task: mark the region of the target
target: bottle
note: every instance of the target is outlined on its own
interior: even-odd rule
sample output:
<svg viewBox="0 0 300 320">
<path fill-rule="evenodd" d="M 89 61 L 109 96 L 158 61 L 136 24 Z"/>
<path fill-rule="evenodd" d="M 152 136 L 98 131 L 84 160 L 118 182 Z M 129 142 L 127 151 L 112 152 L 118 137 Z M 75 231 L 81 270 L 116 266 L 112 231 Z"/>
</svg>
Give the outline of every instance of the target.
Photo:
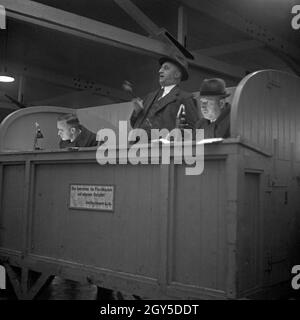
<svg viewBox="0 0 300 320">
<path fill-rule="evenodd" d="M 41 131 L 39 124 L 36 121 L 35 123 L 35 129 L 34 146 L 34 150 L 40 150 L 42 149 L 40 143 L 39 144 L 39 139 L 45 138 L 44 137 Z"/>
</svg>

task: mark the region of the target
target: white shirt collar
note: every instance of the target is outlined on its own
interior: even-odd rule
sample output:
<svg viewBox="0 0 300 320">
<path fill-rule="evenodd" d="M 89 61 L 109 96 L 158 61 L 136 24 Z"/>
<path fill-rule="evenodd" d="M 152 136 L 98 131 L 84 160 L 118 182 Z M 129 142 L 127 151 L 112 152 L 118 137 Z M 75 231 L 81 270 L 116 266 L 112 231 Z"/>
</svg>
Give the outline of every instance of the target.
<svg viewBox="0 0 300 320">
<path fill-rule="evenodd" d="M 169 93 L 176 85 L 176 84 L 172 85 L 171 85 L 163 87 L 164 91 L 162 95 L 162 97 L 163 97 Z"/>
</svg>

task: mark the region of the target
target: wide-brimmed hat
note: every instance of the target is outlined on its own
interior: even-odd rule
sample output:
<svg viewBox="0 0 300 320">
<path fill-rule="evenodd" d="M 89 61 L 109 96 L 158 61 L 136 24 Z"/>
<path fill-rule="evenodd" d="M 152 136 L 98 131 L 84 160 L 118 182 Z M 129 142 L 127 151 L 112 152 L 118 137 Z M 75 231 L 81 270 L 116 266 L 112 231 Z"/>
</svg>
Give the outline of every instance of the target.
<svg viewBox="0 0 300 320">
<path fill-rule="evenodd" d="M 174 64 L 178 67 L 182 74 L 181 81 L 183 81 L 187 80 L 189 76 L 188 71 L 188 64 L 186 60 L 181 56 L 177 55 L 171 55 L 169 56 L 164 56 L 159 59 L 159 64 L 161 65 L 166 62 L 170 62 Z"/>
<path fill-rule="evenodd" d="M 226 85 L 224 80 L 219 78 L 215 78 L 211 79 L 207 79 L 203 80 L 203 81 L 200 88 L 200 96 L 219 96 L 224 98 L 229 96 L 231 94 L 226 92 Z"/>
</svg>

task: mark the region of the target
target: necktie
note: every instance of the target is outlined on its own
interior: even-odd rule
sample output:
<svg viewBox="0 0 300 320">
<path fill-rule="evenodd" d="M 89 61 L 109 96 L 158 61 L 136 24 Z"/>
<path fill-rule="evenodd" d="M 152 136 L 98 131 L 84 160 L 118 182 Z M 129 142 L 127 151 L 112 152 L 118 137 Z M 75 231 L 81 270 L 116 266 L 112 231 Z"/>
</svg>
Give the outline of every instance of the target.
<svg viewBox="0 0 300 320">
<path fill-rule="evenodd" d="M 164 88 L 161 88 L 159 91 L 158 95 L 157 96 L 157 100 L 160 100 L 163 96 L 164 92 Z"/>
</svg>

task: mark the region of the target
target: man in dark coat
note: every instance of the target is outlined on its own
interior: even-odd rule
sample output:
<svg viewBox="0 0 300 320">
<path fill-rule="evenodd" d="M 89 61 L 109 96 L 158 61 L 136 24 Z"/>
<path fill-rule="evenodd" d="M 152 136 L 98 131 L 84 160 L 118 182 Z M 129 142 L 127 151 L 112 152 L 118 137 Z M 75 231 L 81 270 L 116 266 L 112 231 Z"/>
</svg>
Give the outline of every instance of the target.
<svg viewBox="0 0 300 320">
<path fill-rule="evenodd" d="M 96 134 L 90 131 L 80 124 L 79 120 L 75 114 L 68 114 L 58 117 L 57 124 L 58 134 L 61 139 L 59 143 L 59 148 L 80 147 L 90 147 L 97 146 Z"/>
<path fill-rule="evenodd" d="M 205 79 L 202 84 L 200 90 L 200 94 L 197 99 L 198 108 L 201 119 L 196 123 L 196 128 L 200 129 L 204 129 L 204 138 L 228 138 L 230 135 L 230 104 L 225 102 L 225 98 L 231 95 L 226 92 L 226 86 L 224 80 L 217 78 L 211 79 Z"/>
<path fill-rule="evenodd" d="M 170 131 L 176 127 L 176 118 L 179 108 L 183 104 L 185 108 L 186 120 L 187 127 L 195 128 L 195 124 L 198 119 L 197 110 L 191 94 L 184 91 L 179 88 L 180 82 L 188 79 L 188 75 L 187 64 L 185 60 L 179 56 L 162 57 L 159 61 L 160 65 L 159 74 L 159 82 L 161 88 L 148 94 L 143 100 L 139 99 L 134 99 L 134 110 L 130 119 L 132 128 L 140 128 L 146 130 L 149 138 L 151 137 L 150 132 L 151 129 L 167 129 Z"/>
</svg>

